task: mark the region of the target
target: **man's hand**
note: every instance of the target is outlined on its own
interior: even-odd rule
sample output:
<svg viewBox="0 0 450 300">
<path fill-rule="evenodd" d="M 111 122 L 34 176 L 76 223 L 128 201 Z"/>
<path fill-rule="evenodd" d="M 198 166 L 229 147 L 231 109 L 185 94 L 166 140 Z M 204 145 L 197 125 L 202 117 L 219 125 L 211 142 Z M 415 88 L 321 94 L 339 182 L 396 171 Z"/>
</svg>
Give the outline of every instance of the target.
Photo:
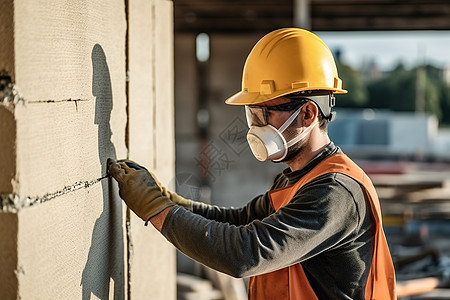
<svg viewBox="0 0 450 300">
<path fill-rule="evenodd" d="M 149 172 L 148 172 L 152 178 L 161 190 L 162 194 L 167 197 L 172 201 L 179 205 L 180 205 L 187 209 L 192 211 L 192 207 L 193 201 L 185 198 L 181 196 L 174 192 L 169 191 L 168 189 L 161 184 L 153 173 Z M 137 170 L 144 170 L 148 171 L 145 167 L 141 166 L 133 161 L 129 160 L 119 160 L 118 163 L 124 162 L 128 167 L 133 168 Z"/>
<path fill-rule="evenodd" d="M 167 193 L 163 191 L 160 184 L 148 170 L 131 161 L 122 160 L 117 162 L 109 158 L 108 163 L 108 172 L 115 178 L 119 185 L 119 193 L 121 197 L 126 203 L 129 208 L 138 216 L 145 221 L 156 215 L 165 209 L 176 204 L 169 198 Z"/>
</svg>

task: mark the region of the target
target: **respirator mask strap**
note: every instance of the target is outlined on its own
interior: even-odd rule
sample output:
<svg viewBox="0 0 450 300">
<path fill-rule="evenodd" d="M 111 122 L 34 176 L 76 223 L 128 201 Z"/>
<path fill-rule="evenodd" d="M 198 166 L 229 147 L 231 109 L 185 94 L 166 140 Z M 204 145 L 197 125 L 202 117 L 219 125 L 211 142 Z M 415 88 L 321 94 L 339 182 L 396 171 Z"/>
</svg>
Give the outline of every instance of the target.
<svg viewBox="0 0 450 300">
<path fill-rule="evenodd" d="M 287 146 L 288 148 L 302 140 L 306 135 L 310 133 L 313 128 L 319 123 L 317 117 L 310 126 L 306 128 L 303 132 L 296 136 L 294 138 L 287 142 Z M 298 115 L 300 111 L 301 110 L 299 110 L 295 112 L 291 117 L 295 114 Z M 284 127 L 289 120 L 290 118 L 286 121 L 286 122 L 282 127 Z M 312 103 L 317 106 L 317 105 L 313 100 Z M 304 105 L 304 104 L 299 108 L 301 109 Z M 280 127 L 280 132 L 282 132 L 281 130 L 282 128 Z M 283 129 L 284 130 L 285 130 L 285 128 Z"/>
<path fill-rule="evenodd" d="M 301 110 L 305 104 L 306 103 L 303 103 L 285 122 L 278 130 L 281 133 L 283 133 L 292 123 L 299 114 Z"/>
<path fill-rule="evenodd" d="M 302 140 L 305 136 L 311 132 L 311 131 L 318 123 L 317 119 L 308 127 L 300 134 L 295 137 L 291 140 L 287 142 L 287 146 L 288 148 Z"/>
</svg>

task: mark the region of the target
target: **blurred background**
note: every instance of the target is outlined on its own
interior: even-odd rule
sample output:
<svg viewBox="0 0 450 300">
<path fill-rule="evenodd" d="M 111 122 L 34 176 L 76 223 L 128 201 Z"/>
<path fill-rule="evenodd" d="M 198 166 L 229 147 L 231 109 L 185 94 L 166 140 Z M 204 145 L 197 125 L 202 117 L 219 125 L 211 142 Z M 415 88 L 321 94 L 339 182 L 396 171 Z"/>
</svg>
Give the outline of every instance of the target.
<svg viewBox="0 0 450 300">
<path fill-rule="evenodd" d="M 246 139 L 247 128 L 243 108 L 225 105 L 224 101 L 230 96 L 240 90 L 242 69 L 246 58 L 252 47 L 263 35 L 278 28 L 295 26 L 311 30 L 324 40 L 334 54 L 343 86 L 350 93 L 336 96 L 337 119 L 329 125 L 330 138 L 365 170 L 374 182 L 381 200 L 385 229 L 396 266 L 399 283 L 415 279 L 434 278 L 426 293 L 416 292 L 403 299 L 450 299 L 450 292 L 448 288 L 450 243 L 448 237 L 450 233 L 450 54 L 450 5 L 449 1 L 325 0 L 233 1 L 177 0 L 174 2 L 175 44 L 176 177 L 173 183 L 179 193 L 197 200 L 223 206 L 241 206 L 269 189 L 276 174 L 287 166 L 280 164 L 258 162 L 250 152 Z M 178 272 L 197 276 L 202 272 L 195 263 L 179 253 L 178 258 Z"/>
</svg>

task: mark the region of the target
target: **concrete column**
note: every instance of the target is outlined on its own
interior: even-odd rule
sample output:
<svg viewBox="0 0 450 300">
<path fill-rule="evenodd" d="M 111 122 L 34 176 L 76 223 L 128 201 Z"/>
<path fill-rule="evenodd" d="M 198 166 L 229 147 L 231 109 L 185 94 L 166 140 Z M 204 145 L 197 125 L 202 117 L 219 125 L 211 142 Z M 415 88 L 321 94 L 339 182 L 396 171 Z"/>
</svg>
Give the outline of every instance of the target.
<svg viewBox="0 0 450 300">
<path fill-rule="evenodd" d="M 107 158 L 133 158 L 161 173 L 162 181 L 167 182 L 173 177 L 174 169 L 172 50 L 172 2 L 163 0 L 143 1 L 112 1 L 7 0 L 0 3 L 0 88 L 0 253 L 0 299 L 143 299 L 175 299 L 175 250 L 150 227 L 146 227 L 129 212 L 118 195 L 116 183 L 105 175 Z M 157 114 L 158 106 L 166 107 L 161 117 Z M 130 76 L 127 86 L 127 66 Z"/>
<path fill-rule="evenodd" d="M 294 0 L 293 5 L 294 17 L 294 21 L 293 19 L 294 26 L 305 29 L 311 30 L 311 11 L 310 4 L 311 0 Z"/>
<path fill-rule="evenodd" d="M 171 1 L 159 0 L 129 0 L 129 43 L 128 47 L 129 59 L 129 101 L 128 105 L 129 117 L 129 158 L 149 168 L 165 186 L 174 189 L 168 184 L 174 182 L 175 172 L 175 158 L 173 74 L 173 6 Z M 130 253 L 129 268 L 131 282 L 130 289 L 130 299 L 176 299 L 176 262 L 175 251 L 172 245 L 167 242 L 164 237 L 151 226 L 144 227 L 142 221 L 131 212 L 128 222 L 129 226 L 128 239 Z"/>
</svg>

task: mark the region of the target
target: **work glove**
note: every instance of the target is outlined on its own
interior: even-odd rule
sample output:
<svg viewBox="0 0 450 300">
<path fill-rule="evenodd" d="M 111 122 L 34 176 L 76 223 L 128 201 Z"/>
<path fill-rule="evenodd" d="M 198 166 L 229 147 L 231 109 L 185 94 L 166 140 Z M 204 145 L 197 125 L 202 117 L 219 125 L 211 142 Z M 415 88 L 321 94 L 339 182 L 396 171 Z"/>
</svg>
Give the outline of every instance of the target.
<svg viewBox="0 0 450 300">
<path fill-rule="evenodd" d="M 193 201 L 185 198 L 181 196 L 174 192 L 169 191 L 168 189 L 161 184 L 153 173 L 149 172 L 148 171 L 145 167 L 141 166 L 133 161 L 124 159 L 125 160 L 119 160 L 118 163 L 124 162 L 128 167 L 133 168 L 137 170 L 143 169 L 147 171 L 158 186 L 161 190 L 163 195 L 169 198 L 169 199 L 177 204 L 182 206 L 187 209 L 192 211 L 192 207 Z"/>
<path fill-rule="evenodd" d="M 161 186 L 162 191 L 163 189 L 163 194 L 164 194 L 170 198 L 168 199 L 170 199 L 177 204 L 180 205 L 189 210 L 192 211 L 193 201 L 185 198 L 181 196 L 174 192 L 171 192 L 168 190 L 163 186 Z"/>
<path fill-rule="evenodd" d="M 151 218 L 167 208 L 176 205 L 170 199 L 148 170 L 131 161 L 115 161 L 109 158 L 108 163 L 108 171 L 119 184 L 119 193 L 121 197 L 126 203 L 129 208 L 139 217 L 146 222 Z"/>
</svg>

